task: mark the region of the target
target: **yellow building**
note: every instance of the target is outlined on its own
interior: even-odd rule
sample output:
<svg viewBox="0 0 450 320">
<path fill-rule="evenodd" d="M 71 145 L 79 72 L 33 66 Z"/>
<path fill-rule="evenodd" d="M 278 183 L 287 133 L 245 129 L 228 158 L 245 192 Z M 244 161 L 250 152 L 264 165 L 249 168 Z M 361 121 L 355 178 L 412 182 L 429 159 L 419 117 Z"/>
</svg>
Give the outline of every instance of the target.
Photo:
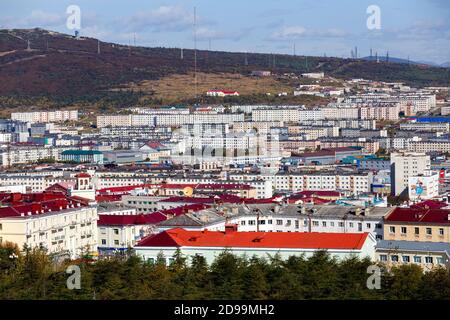
<svg viewBox="0 0 450 320">
<path fill-rule="evenodd" d="M 412 208 L 397 208 L 384 218 L 384 239 L 387 240 L 403 241 L 440 242 L 450 243 L 450 210 L 448 209 Z"/>
</svg>

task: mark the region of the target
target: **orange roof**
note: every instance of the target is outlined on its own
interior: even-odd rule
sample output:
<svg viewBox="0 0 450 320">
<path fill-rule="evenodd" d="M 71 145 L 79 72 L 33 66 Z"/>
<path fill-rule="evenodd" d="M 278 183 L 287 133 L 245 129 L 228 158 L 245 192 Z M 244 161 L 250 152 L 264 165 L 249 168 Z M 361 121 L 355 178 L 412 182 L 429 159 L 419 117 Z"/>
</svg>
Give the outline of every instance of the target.
<svg viewBox="0 0 450 320">
<path fill-rule="evenodd" d="M 327 249 L 338 249 L 345 250 L 351 249 L 360 250 L 368 237 L 368 233 L 314 233 L 292 232 L 264 232 L 210 231 L 206 230 L 202 231 L 192 231 L 179 228 L 175 228 L 145 238 L 136 246 L 141 247 L 217 247 L 225 248 L 238 247 L 271 248 Z"/>
</svg>

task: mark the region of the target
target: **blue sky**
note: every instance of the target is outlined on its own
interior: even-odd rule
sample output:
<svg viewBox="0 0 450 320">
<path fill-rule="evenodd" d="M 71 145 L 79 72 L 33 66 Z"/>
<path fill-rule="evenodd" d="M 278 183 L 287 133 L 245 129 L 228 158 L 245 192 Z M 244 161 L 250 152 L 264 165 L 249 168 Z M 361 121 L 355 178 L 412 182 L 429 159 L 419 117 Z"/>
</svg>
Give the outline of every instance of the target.
<svg viewBox="0 0 450 320">
<path fill-rule="evenodd" d="M 102 40 L 127 44 L 136 36 L 137 45 L 193 48 L 193 6 L 197 8 L 197 28 L 198 48 L 216 50 L 283 53 L 292 55 L 295 42 L 297 54 L 349 57 L 351 48 L 358 46 L 359 55 L 369 55 L 370 48 L 382 55 L 389 49 L 389 56 L 404 57 L 410 56 L 412 60 L 431 61 L 439 63 L 450 61 L 450 0 L 258 0 L 230 0 L 226 1 L 200 0 L 163 1 L 157 0 L 36 0 L 2 0 L 0 14 L 0 28 L 24 28 L 39 27 L 74 34 L 66 28 L 66 8 L 70 5 L 78 5 L 81 10 L 81 35 L 96 37 Z M 379 5 L 381 12 L 381 30 L 369 30 L 366 25 L 368 5 Z"/>
</svg>

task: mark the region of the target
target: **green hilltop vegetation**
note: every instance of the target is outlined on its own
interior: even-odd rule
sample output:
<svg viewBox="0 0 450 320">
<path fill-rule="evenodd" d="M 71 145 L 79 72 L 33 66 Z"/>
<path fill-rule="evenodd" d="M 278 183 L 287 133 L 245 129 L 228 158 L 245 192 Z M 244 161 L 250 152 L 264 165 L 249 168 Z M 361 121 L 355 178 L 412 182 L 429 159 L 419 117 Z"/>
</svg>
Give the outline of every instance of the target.
<svg viewBox="0 0 450 320">
<path fill-rule="evenodd" d="M 311 299 L 379 299 L 399 300 L 416 299 L 450 299 L 450 275 L 443 267 L 425 273 L 416 265 L 405 265 L 394 268 L 389 271 L 383 269 L 380 289 L 368 289 L 366 283 L 368 276 L 367 269 L 372 263 L 367 259 L 361 260 L 353 258 L 342 261 L 337 261 L 324 251 L 318 251 L 311 258 L 291 257 L 284 262 L 276 256 L 265 259 L 250 257 L 238 257 L 225 251 L 209 266 L 201 256 L 194 257 L 190 263 L 177 251 L 170 266 L 165 266 L 165 259 L 159 257 L 155 263 L 144 262 L 130 250 L 126 254 L 93 262 L 88 259 L 64 262 L 55 266 L 50 256 L 42 249 L 25 249 L 22 254 L 13 244 L 3 244 L 0 248 L 0 299 L 16 300 L 25 299 L 77 300 L 160 299 L 262 299 L 288 300 Z M 69 276 L 66 272 L 67 266 L 77 264 L 81 269 L 81 289 L 68 290 L 66 283 Z"/>
</svg>

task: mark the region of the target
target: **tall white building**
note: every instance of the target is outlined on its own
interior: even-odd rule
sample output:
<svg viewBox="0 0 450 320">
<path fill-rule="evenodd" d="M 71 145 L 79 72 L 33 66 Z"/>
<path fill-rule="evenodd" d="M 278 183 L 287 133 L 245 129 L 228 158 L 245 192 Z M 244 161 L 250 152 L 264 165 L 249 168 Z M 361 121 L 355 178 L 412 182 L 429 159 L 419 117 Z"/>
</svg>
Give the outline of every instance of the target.
<svg viewBox="0 0 450 320">
<path fill-rule="evenodd" d="M 391 191 L 393 195 L 399 195 L 408 188 L 409 178 L 424 174 L 426 170 L 430 170 L 431 163 L 430 156 L 423 153 L 405 152 L 400 153 L 391 153 Z"/>
</svg>

